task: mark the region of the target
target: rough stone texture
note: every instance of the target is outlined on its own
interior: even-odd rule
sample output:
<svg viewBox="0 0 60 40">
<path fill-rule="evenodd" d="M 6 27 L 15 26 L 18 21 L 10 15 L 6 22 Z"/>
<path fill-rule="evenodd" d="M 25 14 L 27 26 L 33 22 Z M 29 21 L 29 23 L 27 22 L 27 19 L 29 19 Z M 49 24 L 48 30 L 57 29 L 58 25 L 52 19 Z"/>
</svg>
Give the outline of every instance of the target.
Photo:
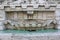
<svg viewBox="0 0 60 40">
<path fill-rule="evenodd" d="M 30 0 L 15 0 L 14 2 L 13 0 L 6 0 L 3 3 L 1 3 L 1 5 L 0 5 L 0 22 L 2 22 L 2 23 L 0 23 L 0 30 L 4 30 L 4 29 L 19 29 L 21 27 L 20 24 L 23 24 L 23 26 L 22 27 L 24 27 L 24 28 L 22 28 L 22 30 L 26 27 L 24 25 L 25 25 L 25 23 L 29 23 L 30 26 L 29 27 L 31 27 L 31 26 L 34 27 L 34 28 L 31 29 L 31 28 L 29 28 L 30 30 L 34 30 L 35 27 L 37 27 L 37 25 L 36 24 L 42 24 L 41 27 L 43 24 L 45 24 L 44 22 L 45 22 L 45 19 L 46 21 L 51 19 L 51 20 L 55 20 L 55 17 L 56 15 L 54 15 L 56 11 L 56 14 L 58 13 L 59 15 L 60 11 L 59 10 L 60 10 L 60 8 L 59 8 L 60 6 L 57 7 L 56 9 L 57 4 L 55 3 L 55 5 L 53 4 L 52 5 L 47 2 L 47 1 L 44 0 L 31 0 L 31 1 Z M 52 26 L 54 26 L 55 27 L 55 25 L 53 25 L 51 26 L 51 25 L 49 27 L 45 27 L 47 25 L 48 25 L 47 22 L 46 22 L 46 25 L 45 25 L 42 27 L 44 29 L 44 28 L 53 28 Z M 11 20 L 13 22 L 7 22 L 7 24 L 4 24 L 4 22 L 3 21 L 5 21 L 6 22 L 7 20 Z M 60 27 L 60 25 L 57 26 L 57 28 L 59 28 L 60 29 L 59 27 Z M 40 21 L 40 22 L 38 20 L 43 20 L 43 22 Z M 30 22 L 31 19 L 34 19 Z M 13 21 L 12 20 L 15 20 L 16 22 Z M 50 24 L 53 22 L 49 23 Z M 29 14 L 28 16 L 27 14 Z M 27 19 L 28 21 L 26 21 Z M 35 24 L 35 22 L 37 23 Z M 22 12 L 22 15 L 21 12 Z M 58 18 L 59 19 L 60 17 Z M 49 13 L 47 14 L 47 13 Z M 19 22 L 18 21 L 19 20 Z M 21 21 L 21 20 L 23 20 Z M 60 22 L 58 21 L 58 22 Z M 58 24 L 60 24 L 58 23 Z M 12 24 L 10 25 L 10 24 Z M 28 29 L 26 28 L 26 29 Z M 1 0 L 2 1 L 2 0 Z M 42 2 L 41 1 L 42 1 Z M 59 9 L 59 10 L 58 9 Z M 57 15 L 58 16 L 58 15 Z M 29 19 L 29 20 L 28 19 Z M 35 21 L 34 20 L 35 20 Z M 25 22 L 26 21 L 26 22 Z M 34 21 L 34 22 L 33 22 Z M 50 21 L 49 21 L 50 22 Z M 54 23 L 53 23 L 54 24 Z M 30 24 L 31 24 L 31 25 Z M 8 25 L 9 25 L 9 26 Z M 27 27 L 27 26 L 26 26 Z M 38 28 L 37 29 L 38 29 Z"/>
<path fill-rule="evenodd" d="M 17 34 L 13 33 L 0 33 L 0 40 L 60 40 L 60 33 L 58 32 L 56 33 L 34 33 L 30 34 L 26 33 L 28 34 L 20 33 Z"/>
</svg>

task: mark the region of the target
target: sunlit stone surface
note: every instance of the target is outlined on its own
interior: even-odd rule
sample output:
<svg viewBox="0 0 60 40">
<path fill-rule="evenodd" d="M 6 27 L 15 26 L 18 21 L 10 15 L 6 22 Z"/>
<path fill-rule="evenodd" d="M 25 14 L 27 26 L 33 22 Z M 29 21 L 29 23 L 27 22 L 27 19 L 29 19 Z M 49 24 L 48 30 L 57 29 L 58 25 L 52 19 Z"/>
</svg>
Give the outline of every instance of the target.
<svg viewBox="0 0 60 40">
<path fill-rule="evenodd" d="M 22 30 L 26 31 L 33 32 L 33 33 L 30 34 L 31 33 L 24 33 L 26 32 L 20 33 L 22 32 L 18 33 L 17 34 L 18 31 L 16 32 L 11 33 L 11 32 L 8 31 L 8 33 L 3 32 L 2 34 L 0 31 L 0 40 L 60 40 L 60 32 L 59 31 L 55 32 L 53 32 L 49 33 L 51 32 L 46 33 L 48 32 L 43 33 L 39 32 L 40 31 L 36 32 L 37 30 L 40 30 L 52 29 L 56 29 L 54 30 L 58 29 L 57 30 L 60 29 L 60 0 L 0 0 L 0 30 L 3 30 L 1 31 L 6 30 L 12 30 L 10 31 L 15 30 L 20 30 L 21 31 Z M 34 33 L 34 32 L 35 32 L 37 33 Z"/>
<path fill-rule="evenodd" d="M 60 40 L 60 32 L 55 32 L 49 33 L 51 32 L 47 33 L 36 33 L 32 32 L 34 33 L 0 33 L 0 39 L 3 40 Z"/>
<path fill-rule="evenodd" d="M 59 4 L 60 6 L 59 2 L 55 1 L 51 0 L 53 1 L 47 0 L 13 0 L 15 1 L 11 0 L 4 0 L 6 1 L 2 1 L 2 3 L 0 5 L 0 21 L 3 23 L 0 23 L 1 24 L 0 27 L 1 25 L 1 30 L 7 29 L 22 29 L 23 30 L 24 29 L 25 31 L 25 27 L 27 30 L 28 28 L 32 30 L 35 29 L 35 30 L 42 29 L 42 28 L 45 29 L 60 29 L 60 8 Z M 22 27 L 23 28 L 21 28 L 21 27 Z M 33 27 L 33 28 L 32 29 L 32 27 Z"/>
</svg>

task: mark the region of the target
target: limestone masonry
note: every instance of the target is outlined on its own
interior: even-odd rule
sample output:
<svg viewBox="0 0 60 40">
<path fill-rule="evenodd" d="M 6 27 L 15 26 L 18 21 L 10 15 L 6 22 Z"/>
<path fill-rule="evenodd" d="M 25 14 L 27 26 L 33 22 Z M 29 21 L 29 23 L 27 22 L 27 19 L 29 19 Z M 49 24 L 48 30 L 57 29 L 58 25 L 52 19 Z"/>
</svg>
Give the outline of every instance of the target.
<svg viewBox="0 0 60 40">
<path fill-rule="evenodd" d="M 25 30 L 34 30 L 47 29 L 60 29 L 60 1 L 58 0 L 1 0 L 0 3 L 0 30 L 11 29 Z"/>
<path fill-rule="evenodd" d="M 46 30 L 50 32 L 46 32 L 44 29 L 56 29 L 60 29 L 60 0 L 0 0 L 0 40 L 60 40 L 60 30 L 55 31 L 55 30 L 53 31 L 55 32 L 51 32 L 48 30 Z M 43 34 L 42 32 L 39 32 L 41 29 L 43 31 L 44 30 Z M 20 30 L 16 32 L 15 31 L 15 30 Z M 22 30 L 23 30 L 23 32 L 19 32 Z M 25 31 L 25 30 L 28 30 L 28 31 L 28 32 Z M 33 32 L 30 32 L 29 31 L 32 31 Z M 14 29 L 14 33 L 13 31 Z M 39 30 L 37 31 L 35 30 Z M 52 31 L 54 30 L 50 30 Z"/>
</svg>

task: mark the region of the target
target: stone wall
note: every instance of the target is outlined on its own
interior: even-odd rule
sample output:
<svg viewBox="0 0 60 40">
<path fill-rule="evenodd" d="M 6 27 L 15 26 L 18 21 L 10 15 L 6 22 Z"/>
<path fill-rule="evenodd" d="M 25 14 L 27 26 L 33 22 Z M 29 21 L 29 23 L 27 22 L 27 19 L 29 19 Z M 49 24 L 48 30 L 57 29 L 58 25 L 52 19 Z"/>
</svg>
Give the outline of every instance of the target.
<svg viewBox="0 0 60 40">
<path fill-rule="evenodd" d="M 36 33 L 30 34 L 18 33 L 19 34 L 11 33 L 3 33 L 1 34 L 0 32 L 0 40 L 60 40 L 60 34 L 58 33 L 37 33 L 35 34 Z"/>
</svg>

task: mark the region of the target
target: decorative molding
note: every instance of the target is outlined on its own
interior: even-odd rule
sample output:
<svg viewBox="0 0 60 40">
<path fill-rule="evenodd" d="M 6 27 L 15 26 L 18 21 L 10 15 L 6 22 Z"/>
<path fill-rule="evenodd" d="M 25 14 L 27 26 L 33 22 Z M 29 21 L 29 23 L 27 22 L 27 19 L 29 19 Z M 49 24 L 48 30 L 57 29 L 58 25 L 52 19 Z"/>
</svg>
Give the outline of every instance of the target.
<svg viewBox="0 0 60 40">
<path fill-rule="evenodd" d="M 35 13 L 31 10 L 28 10 L 27 13 L 28 14 L 32 14 Z"/>
</svg>

